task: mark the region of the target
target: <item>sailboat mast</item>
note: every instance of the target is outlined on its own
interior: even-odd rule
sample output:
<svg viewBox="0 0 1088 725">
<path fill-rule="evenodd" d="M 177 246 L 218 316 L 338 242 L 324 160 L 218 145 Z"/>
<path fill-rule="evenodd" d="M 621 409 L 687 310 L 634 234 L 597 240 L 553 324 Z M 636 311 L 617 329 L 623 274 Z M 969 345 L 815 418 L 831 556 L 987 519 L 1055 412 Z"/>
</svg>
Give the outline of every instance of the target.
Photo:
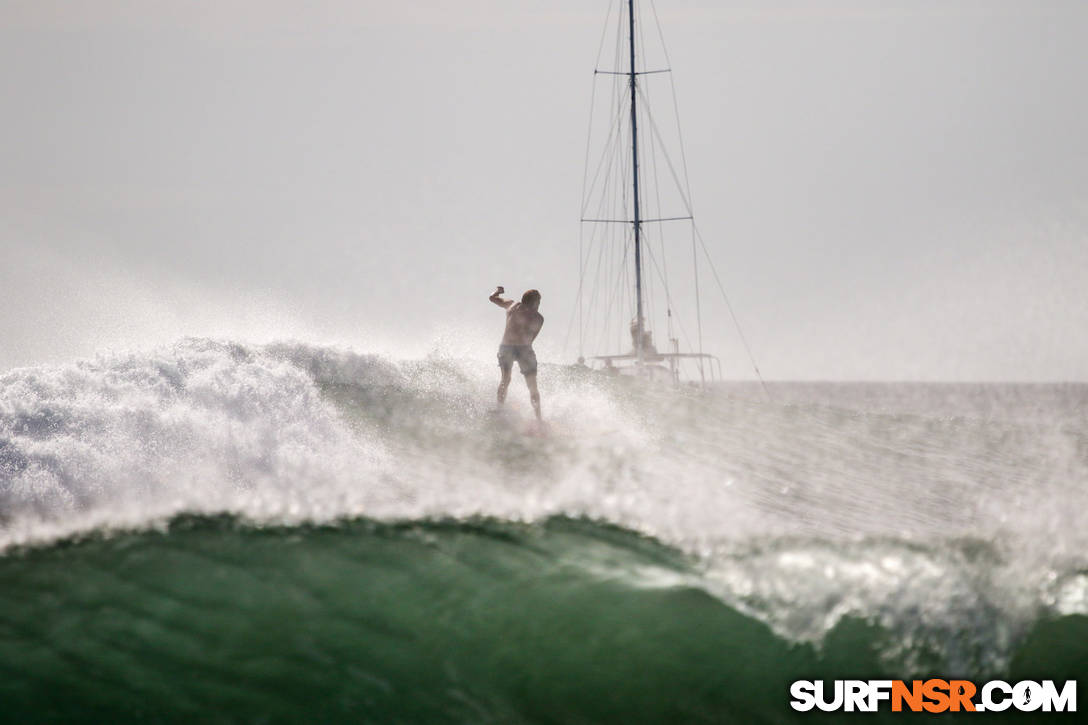
<svg viewBox="0 0 1088 725">
<path fill-rule="evenodd" d="M 634 223 L 634 249 L 636 292 L 636 333 L 634 343 L 634 351 L 640 365 L 643 359 L 644 319 L 643 315 L 640 206 L 636 98 L 635 41 L 633 0 L 628 0 L 629 19 L 630 83 L 631 119 L 633 197 Z"/>
</svg>

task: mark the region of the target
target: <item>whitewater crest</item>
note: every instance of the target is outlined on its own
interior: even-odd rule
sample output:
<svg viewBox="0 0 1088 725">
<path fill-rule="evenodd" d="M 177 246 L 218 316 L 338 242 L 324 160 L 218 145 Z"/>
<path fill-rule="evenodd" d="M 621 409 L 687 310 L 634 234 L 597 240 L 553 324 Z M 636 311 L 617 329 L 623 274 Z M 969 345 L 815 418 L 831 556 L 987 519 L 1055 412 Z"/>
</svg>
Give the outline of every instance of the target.
<svg viewBox="0 0 1088 725">
<path fill-rule="evenodd" d="M 519 518 L 552 512 L 535 484 L 555 472 L 518 431 L 503 430 L 490 415 L 493 369 L 434 356 L 424 361 L 403 361 L 299 344 L 253 346 L 203 339 L 188 339 L 155 352 L 105 356 L 64 365 L 16 369 L 0 376 L 0 507 L 5 543 L 39 540 L 98 527 L 130 528 L 158 523 L 180 512 L 237 514 L 258 521 L 324 521 L 360 515 L 388 518 L 488 514 Z M 597 413 L 612 409 L 599 394 L 596 408 L 589 408 L 583 391 L 550 400 L 559 418 L 577 404 L 583 431 Z"/>
<path fill-rule="evenodd" d="M 317 513 L 332 502 L 320 500 L 331 484 L 354 474 L 380 470 L 383 450 L 373 441 L 362 441 L 347 429 L 304 370 L 263 350 L 192 338 L 155 353 L 108 356 L 67 365 L 17 369 L 0 376 L 0 468 L 5 480 L 0 496 L 6 529 L 25 535 L 111 524 L 130 526 L 183 511 L 236 511 L 240 513 Z"/>
<path fill-rule="evenodd" d="M 656 540 L 696 562 L 680 572 L 648 563 L 618 566 L 614 558 L 580 560 L 585 572 L 651 589 L 697 586 L 792 641 L 818 643 L 845 620 L 860 619 L 889 633 L 884 654 L 919 668 L 929 663 L 998 670 L 1038 617 L 1088 614 L 1084 583 L 1088 537 L 1080 514 L 1088 504 L 1088 458 L 1077 395 L 1088 401 L 1084 386 L 1059 388 L 894 388 L 780 387 L 771 403 L 739 385 L 705 392 L 648 388 L 573 368 L 545 365 L 539 375 L 550 435 L 525 435 L 531 415 L 524 389 L 512 390 L 512 417 L 492 413 L 496 371 L 493 363 L 433 355 L 421 360 L 404 360 L 296 343 L 257 346 L 190 338 L 153 352 L 104 356 L 71 364 L 18 369 L 0 375 L 0 546 L 36 543 L 90 531 L 161 528 L 181 514 L 231 515 L 258 527 L 366 520 L 379 521 L 487 520 L 535 525 L 557 516 L 604 522 Z"/>
</svg>

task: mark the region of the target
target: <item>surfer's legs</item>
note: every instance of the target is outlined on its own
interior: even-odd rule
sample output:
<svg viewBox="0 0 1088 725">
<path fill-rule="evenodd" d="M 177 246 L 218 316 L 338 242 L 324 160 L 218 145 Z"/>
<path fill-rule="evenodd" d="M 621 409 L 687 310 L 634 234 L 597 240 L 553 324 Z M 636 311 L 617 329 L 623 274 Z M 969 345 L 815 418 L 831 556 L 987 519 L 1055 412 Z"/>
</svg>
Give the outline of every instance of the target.
<svg viewBox="0 0 1088 725">
<path fill-rule="evenodd" d="M 537 388 L 536 373 L 525 374 L 525 380 L 530 393 L 530 397 L 533 408 L 536 415 L 537 419 L 542 419 L 539 390 Z"/>
<path fill-rule="evenodd" d="M 514 361 L 514 357 L 510 346 L 500 345 L 497 355 L 498 363 L 501 374 L 501 379 L 497 391 L 497 401 L 500 406 L 504 403 L 511 378 L 512 369 Z"/>
<path fill-rule="evenodd" d="M 504 403 L 511 378 L 511 367 L 504 367 L 500 369 L 502 376 L 497 391 L 497 401 L 500 406 Z"/>
</svg>

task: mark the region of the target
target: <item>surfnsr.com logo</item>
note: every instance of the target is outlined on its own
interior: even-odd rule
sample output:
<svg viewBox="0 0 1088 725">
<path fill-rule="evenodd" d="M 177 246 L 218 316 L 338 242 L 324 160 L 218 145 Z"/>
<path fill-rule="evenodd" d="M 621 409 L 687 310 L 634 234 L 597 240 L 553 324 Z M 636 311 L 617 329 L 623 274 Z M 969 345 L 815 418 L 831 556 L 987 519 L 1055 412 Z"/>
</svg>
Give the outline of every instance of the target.
<svg viewBox="0 0 1088 725">
<path fill-rule="evenodd" d="M 1012 684 L 998 680 L 987 681 L 980 687 L 968 680 L 927 679 L 908 682 L 901 680 L 836 680 L 832 682 L 801 680 L 793 682 L 790 688 L 791 708 L 803 712 L 816 708 L 823 711 L 872 712 L 887 708 L 894 712 L 1000 712 L 1012 708 L 1019 711 L 1076 712 L 1076 680 L 1067 680 L 1060 688 L 1051 680 L 1036 681 L 1026 680 Z"/>
</svg>

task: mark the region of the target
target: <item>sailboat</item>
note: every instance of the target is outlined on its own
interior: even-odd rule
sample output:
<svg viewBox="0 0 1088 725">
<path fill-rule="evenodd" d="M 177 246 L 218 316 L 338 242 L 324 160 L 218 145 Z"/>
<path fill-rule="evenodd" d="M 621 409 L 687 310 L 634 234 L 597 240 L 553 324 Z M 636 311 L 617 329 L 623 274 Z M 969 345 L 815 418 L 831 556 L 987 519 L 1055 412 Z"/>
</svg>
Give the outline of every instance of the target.
<svg viewBox="0 0 1088 725">
<path fill-rule="evenodd" d="M 701 251 L 710 258 L 695 225 L 678 117 L 673 141 L 658 124 L 651 106 L 651 80 L 667 77 L 675 114 L 677 106 L 663 37 L 658 29 L 665 67 L 648 66 L 644 29 L 638 18 L 636 0 L 622 0 L 611 7 L 594 71 L 594 86 L 582 197 L 577 316 L 579 364 L 610 373 L 632 375 L 679 384 L 683 379 L 705 383 L 722 377 L 720 359 L 702 349 L 702 308 L 699 296 Z M 679 256 L 690 250 L 690 260 L 682 264 L 692 275 L 683 300 L 676 299 L 670 284 L 670 270 L 675 275 Z M 606 125 L 598 130 L 594 126 L 600 81 L 611 81 Z M 610 67 L 601 68 L 601 58 L 610 26 L 615 28 L 615 53 Z M 694 308 L 694 317 L 681 317 L 674 302 L 683 302 Z M 679 149 L 679 160 L 670 155 L 670 146 Z M 664 332 L 663 343 L 655 341 L 655 332 Z"/>
</svg>

